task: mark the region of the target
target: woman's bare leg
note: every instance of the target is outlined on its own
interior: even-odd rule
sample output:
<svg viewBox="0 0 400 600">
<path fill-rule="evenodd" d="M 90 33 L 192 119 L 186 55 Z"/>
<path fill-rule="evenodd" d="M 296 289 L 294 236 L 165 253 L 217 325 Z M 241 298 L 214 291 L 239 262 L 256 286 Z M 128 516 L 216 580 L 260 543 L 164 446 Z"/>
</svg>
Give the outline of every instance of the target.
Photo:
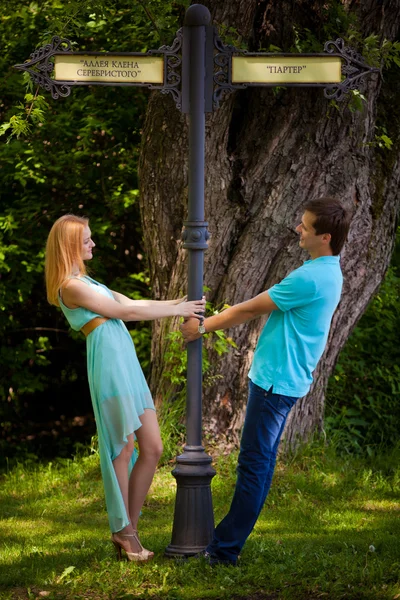
<svg viewBox="0 0 400 600">
<path fill-rule="evenodd" d="M 127 515 L 129 516 L 129 481 L 128 470 L 134 447 L 134 434 L 130 434 L 127 438 L 128 441 L 116 459 L 114 459 L 113 464 L 116 475 L 123 499 L 125 506 Z M 128 552 L 139 552 L 141 548 L 134 538 L 125 538 L 120 535 L 133 534 L 133 528 L 131 523 L 120 531 L 113 534 Z"/>
<path fill-rule="evenodd" d="M 129 516 L 129 504 L 128 500 L 129 496 L 129 485 L 128 468 L 134 449 L 134 434 L 130 434 L 127 438 L 127 442 L 116 459 L 114 459 L 113 464 L 127 513 Z"/>
<path fill-rule="evenodd" d="M 135 432 L 139 447 L 139 455 L 130 476 L 128 500 L 129 512 L 132 527 L 137 530 L 138 521 L 141 509 L 153 479 L 156 468 L 162 452 L 162 445 L 160 432 L 155 411 L 151 409 L 146 409 L 140 417 L 142 426 Z"/>
</svg>

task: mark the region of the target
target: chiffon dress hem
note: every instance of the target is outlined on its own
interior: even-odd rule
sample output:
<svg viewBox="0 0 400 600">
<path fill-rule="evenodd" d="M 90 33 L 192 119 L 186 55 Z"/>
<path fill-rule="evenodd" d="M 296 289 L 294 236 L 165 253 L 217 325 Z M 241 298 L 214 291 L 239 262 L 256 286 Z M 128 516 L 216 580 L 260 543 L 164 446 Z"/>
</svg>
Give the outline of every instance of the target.
<svg viewBox="0 0 400 600">
<path fill-rule="evenodd" d="M 116 319 L 110 319 L 93 330 L 86 338 L 87 350 L 87 369 L 90 392 L 97 428 L 100 459 L 108 517 L 111 531 L 116 533 L 130 524 L 112 461 L 117 458 L 128 441 L 127 437 L 139 429 L 142 425 L 139 417 L 148 409 L 155 410 L 152 397 L 138 360 L 132 339 L 123 321 Z M 81 307 L 71 309 L 65 306 L 59 293 L 60 306 L 72 329 L 78 331 L 88 322 L 94 318 L 104 316 Z M 97 292 L 107 297 L 114 298 L 112 292 L 105 286 L 87 276 L 75 277 L 85 283 Z M 129 475 L 136 460 L 136 450 L 130 462 Z"/>
</svg>

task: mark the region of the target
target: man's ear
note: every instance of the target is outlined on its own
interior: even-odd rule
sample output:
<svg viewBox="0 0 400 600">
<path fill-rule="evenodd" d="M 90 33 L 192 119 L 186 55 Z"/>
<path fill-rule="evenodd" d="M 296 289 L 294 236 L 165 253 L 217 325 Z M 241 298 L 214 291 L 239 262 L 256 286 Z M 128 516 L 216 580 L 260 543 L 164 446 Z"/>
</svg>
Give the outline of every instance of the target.
<svg viewBox="0 0 400 600">
<path fill-rule="evenodd" d="M 322 239 L 324 243 L 329 244 L 330 244 L 331 240 L 331 234 L 327 233 L 326 233 L 322 235 Z"/>
</svg>

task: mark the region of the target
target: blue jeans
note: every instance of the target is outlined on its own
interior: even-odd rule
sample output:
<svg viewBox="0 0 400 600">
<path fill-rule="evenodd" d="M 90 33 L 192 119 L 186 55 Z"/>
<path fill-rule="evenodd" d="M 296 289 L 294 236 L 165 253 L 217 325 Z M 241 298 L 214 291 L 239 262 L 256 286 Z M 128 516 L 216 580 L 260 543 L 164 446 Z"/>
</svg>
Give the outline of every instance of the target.
<svg viewBox="0 0 400 600">
<path fill-rule="evenodd" d="M 249 386 L 249 396 L 242 436 L 237 471 L 237 480 L 234 494 L 229 512 L 216 528 L 213 539 L 206 550 L 214 559 L 235 563 L 240 552 L 246 540 L 250 534 L 259 516 L 269 491 L 274 471 L 279 443 L 288 414 L 298 398 L 271 393 L 272 389 L 266 391 L 250 381 Z"/>
</svg>

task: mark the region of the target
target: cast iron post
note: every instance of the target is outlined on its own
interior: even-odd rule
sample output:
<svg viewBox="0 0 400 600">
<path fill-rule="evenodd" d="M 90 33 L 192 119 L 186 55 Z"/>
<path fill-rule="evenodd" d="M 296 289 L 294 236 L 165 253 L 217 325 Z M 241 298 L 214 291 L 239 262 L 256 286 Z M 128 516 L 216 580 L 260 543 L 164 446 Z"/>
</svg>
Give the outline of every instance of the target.
<svg viewBox="0 0 400 600">
<path fill-rule="evenodd" d="M 189 112 L 189 187 L 188 220 L 184 224 L 183 247 L 188 250 L 188 300 L 200 299 L 203 294 L 203 276 L 204 254 L 209 236 L 204 218 L 204 173 L 205 151 L 205 111 L 210 101 L 209 91 L 212 87 L 212 73 L 205 67 L 210 64 L 210 29 L 211 14 L 204 5 L 192 5 L 186 12 L 183 31 L 183 82 L 182 89 L 189 92 L 182 99 L 183 112 Z M 172 540 L 165 552 L 167 556 L 188 556 L 196 554 L 205 548 L 211 539 L 214 527 L 214 523 L 211 490 L 211 479 L 216 474 L 211 465 L 212 458 L 206 454 L 202 445 L 202 338 L 188 344 L 186 419 L 187 442 L 183 454 L 177 457 L 177 465 L 173 472 L 177 485 Z"/>
</svg>

